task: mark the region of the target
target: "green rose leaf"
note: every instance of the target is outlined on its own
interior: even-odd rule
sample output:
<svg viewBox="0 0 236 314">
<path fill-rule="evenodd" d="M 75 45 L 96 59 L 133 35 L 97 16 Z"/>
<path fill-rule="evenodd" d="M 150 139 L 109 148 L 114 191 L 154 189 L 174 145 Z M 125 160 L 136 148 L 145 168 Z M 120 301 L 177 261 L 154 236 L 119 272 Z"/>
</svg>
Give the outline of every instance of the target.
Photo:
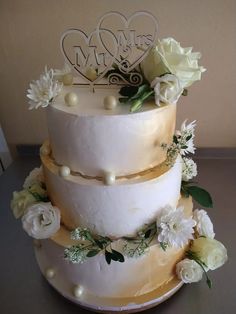
<svg viewBox="0 0 236 314">
<path fill-rule="evenodd" d="M 211 197 L 209 193 L 205 190 L 197 186 L 185 186 L 185 190 L 187 190 L 187 193 L 192 196 L 195 201 L 196 201 L 201 205 L 208 208 L 212 208 L 213 206 L 213 202 Z"/>
<path fill-rule="evenodd" d="M 150 229 L 148 229 L 145 233 L 145 239 L 149 238 L 151 234 L 152 230 Z"/>
<path fill-rule="evenodd" d="M 110 264 L 112 259 L 112 253 L 108 252 L 110 251 L 105 250 L 105 257 L 107 264 L 111 265 Z"/>
<path fill-rule="evenodd" d="M 87 254 L 86 256 L 88 257 L 92 257 L 97 255 L 99 252 L 99 250 L 90 250 Z"/>
<path fill-rule="evenodd" d="M 96 239 L 94 239 L 94 241 L 99 248 L 102 249 L 103 249 L 103 242 Z"/>
<path fill-rule="evenodd" d="M 138 91 L 138 87 L 136 86 L 125 86 L 121 88 L 119 92 L 120 95 L 124 96 L 129 98 L 135 95 Z"/>
<path fill-rule="evenodd" d="M 138 88 L 138 90 L 131 98 L 131 100 L 142 98 L 143 96 L 146 92 L 151 90 L 150 86 L 146 84 L 142 85 Z"/>
<path fill-rule="evenodd" d="M 119 252 L 113 249 L 112 250 L 113 257 L 111 258 L 116 261 L 118 261 L 122 263 L 125 261 L 124 256 Z M 116 259 L 113 259 L 114 258 Z"/>
</svg>

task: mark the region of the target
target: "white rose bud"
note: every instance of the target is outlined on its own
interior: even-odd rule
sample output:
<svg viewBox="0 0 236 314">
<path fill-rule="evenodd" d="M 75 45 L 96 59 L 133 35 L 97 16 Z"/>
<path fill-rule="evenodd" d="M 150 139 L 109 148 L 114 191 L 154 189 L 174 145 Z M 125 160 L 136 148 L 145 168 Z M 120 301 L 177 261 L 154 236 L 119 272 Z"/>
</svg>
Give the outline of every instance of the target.
<svg viewBox="0 0 236 314">
<path fill-rule="evenodd" d="M 205 237 L 213 239 L 215 236 L 214 230 L 213 229 L 213 225 L 210 218 L 205 210 L 201 209 L 200 210 L 196 209 L 193 213 L 193 217 L 197 224 L 196 225 L 196 229 L 200 237 L 201 236 L 205 236 Z"/>
<path fill-rule="evenodd" d="M 36 202 L 35 198 L 33 196 L 30 192 L 26 190 L 24 190 L 17 192 L 18 191 L 13 192 L 13 198 L 11 201 L 11 208 L 16 219 L 20 218 L 24 213 L 28 206 L 31 205 Z"/>
<path fill-rule="evenodd" d="M 208 238 L 201 237 L 194 240 L 192 245 L 191 247 L 191 251 L 194 252 L 201 261 L 206 264 L 206 265 L 210 270 L 214 270 L 220 267 L 226 262 L 228 258 L 227 255 L 227 251 L 223 244 L 217 240 Z"/>
<path fill-rule="evenodd" d="M 60 227 L 60 212 L 58 208 L 53 206 L 49 203 L 37 203 L 29 207 L 26 212 L 22 218 L 22 222 L 24 230 L 28 233 L 28 235 L 36 239 L 45 239 L 50 237 L 58 231 Z"/>
<path fill-rule="evenodd" d="M 176 104 L 183 91 L 183 89 L 181 85 L 180 84 L 179 80 L 175 75 L 171 74 L 167 74 L 161 77 L 156 77 L 151 83 L 151 87 L 154 88 L 155 96 L 155 102 L 158 107 L 162 104 L 160 103 L 169 104 Z"/>
<path fill-rule="evenodd" d="M 201 280 L 202 279 L 203 271 L 200 265 L 193 260 L 188 259 L 186 258 L 178 263 L 176 266 L 176 271 L 178 278 L 184 282 L 184 283 L 188 283 L 197 282 Z"/>
</svg>

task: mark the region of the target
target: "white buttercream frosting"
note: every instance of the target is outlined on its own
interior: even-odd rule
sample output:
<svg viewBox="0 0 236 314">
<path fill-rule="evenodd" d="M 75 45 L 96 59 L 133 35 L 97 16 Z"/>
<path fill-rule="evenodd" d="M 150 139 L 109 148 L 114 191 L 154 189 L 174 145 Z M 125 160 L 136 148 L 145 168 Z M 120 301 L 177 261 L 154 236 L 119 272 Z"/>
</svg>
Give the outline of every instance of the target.
<svg viewBox="0 0 236 314">
<path fill-rule="evenodd" d="M 101 175 L 106 171 L 114 172 L 117 175 L 136 173 L 154 166 L 164 161 L 166 157 L 166 152 L 160 145 L 171 143 L 175 127 L 176 111 L 176 105 L 168 105 L 157 108 L 154 102 L 146 103 L 141 112 L 133 113 L 129 113 L 129 104 L 119 104 L 112 110 L 106 110 L 104 107 L 104 97 L 113 95 L 117 99 L 119 98 L 118 89 L 111 89 L 99 88 L 93 93 L 86 88 L 80 88 L 73 86 L 69 87 L 64 87 L 62 92 L 51 106 L 47 108 L 49 135 L 53 156 L 59 165 L 66 165 L 74 171 L 78 171 L 88 175 L 94 176 Z M 64 102 L 64 96 L 68 93 L 77 93 L 80 105 L 71 107 L 66 106 Z"/>
<path fill-rule="evenodd" d="M 181 158 L 178 157 L 173 167 L 169 169 L 166 167 L 165 172 L 161 174 L 158 171 L 149 173 L 145 176 L 129 179 L 116 180 L 115 184 L 111 185 L 104 185 L 103 181 L 99 181 L 92 179 L 85 179 L 79 176 L 69 175 L 66 179 L 58 176 L 58 168 L 48 156 L 42 156 L 47 188 L 52 203 L 57 205 L 61 212 L 63 224 L 71 228 L 75 228 L 79 226 L 87 227 L 96 233 L 116 237 L 127 235 L 131 235 L 146 223 L 149 223 L 154 220 L 161 209 L 167 206 L 176 207 L 179 198 L 181 179 L 182 165 Z"/>
<path fill-rule="evenodd" d="M 78 285 L 83 288 L 86 292 L 93 296 L 112 298 L 120 298 L 137 297 L 161 287 L 175 277 L 175 266 L 178 261 L 181 260 L 184 254 L 185 248 L 169 248 L 165 251 L 157 244 L 151 246 L 149 251 L 140 258 L 127 258 L 124 263 L 114 262 L 112 261 L 110 265 L 107 264 L 103 252 L 89 259 L 84 264 L 72 264 L 62 258 L 65 246 L 71 245 L 68 241 L 72 241 L 65 229 L 61 228 L 59 233 L 54 236 L 53 240 L 44 240 L 42 244 L 42 250 L 36 250 L 38 261 L 43 272 L 47 265 L 53 265 L 54 269 L 58 269 L 56 279 L 63 284 L 64 292 L 73 293 L 73 287 Z M 181 199 L 179 205 L 185 207 L 185 213 L 187 217 L 191 216 L 192 210 L 192 202 L 190 197 L 185 199 Z M 113 244 L 114 249 L 119 250 L 119 240 Z M 59 291 L 59 286 L 55 286 Z M 57 282 L 50 282 L 53 284 Z"/>
</svg>

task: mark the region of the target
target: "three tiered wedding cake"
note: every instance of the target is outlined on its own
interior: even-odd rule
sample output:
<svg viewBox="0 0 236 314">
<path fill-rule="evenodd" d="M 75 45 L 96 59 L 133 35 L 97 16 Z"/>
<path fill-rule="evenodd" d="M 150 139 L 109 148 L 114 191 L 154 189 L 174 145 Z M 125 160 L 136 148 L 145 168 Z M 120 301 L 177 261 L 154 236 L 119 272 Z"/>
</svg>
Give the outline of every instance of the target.
<svg viewBox="0 0 236 314">
<path fill-rule="evenodd" d="M 195 122 L 182 124 L 181 130 L 175 132 L 176 106 L 179 96 L 187 94 L 187 88 L 200 78 L 205 69 L 197 64 L 201 53 L 193 53 L 191 48 L 182 48 L 178 42 L 171 38 L 157 40 L 157 26 L 155 18 L 149 12 L 137 12 L 128 18 L 117 12 L 109 12 L 101 18 L 94 32 L 88 35 L 77 29 L 68 30 L 62 36 L 61 47 L 67 63 L 62 70 L 45 69 L 39 80 L 32 82 L 27 96 L 30 100 L 30 108 L 46 107 L 49 136 L 40 149 L 42 167 L 34 169 L 26 179 L 22 191 L 14 192 L 11 205 L 16 218 L 21 217 L 24 230 L 34 238 L 36 257 L 41 270 L 52 286 L 67 298 L 87 308 L 99 311 L 138 311 L 156 305 L 169 297 L 180 288 L 182 284 L 199 281 L 204 274 L 210 287 L 211 283 L 207 272 L 222 266 L 227 259 L 226 248 L 214 238 L 213 226 L 205 210 L 192 210 L 192 197 L 204 207 L 212 207 L 211 195 L 189 181 L 197 174 L 197 166 L 189 156 L 195 149 L 193 143 Z M 144 31 L 140 22 L 143 18 L 148 30 Z M 72 71 L 80 77 L 73 76 Z"/>
</svg>

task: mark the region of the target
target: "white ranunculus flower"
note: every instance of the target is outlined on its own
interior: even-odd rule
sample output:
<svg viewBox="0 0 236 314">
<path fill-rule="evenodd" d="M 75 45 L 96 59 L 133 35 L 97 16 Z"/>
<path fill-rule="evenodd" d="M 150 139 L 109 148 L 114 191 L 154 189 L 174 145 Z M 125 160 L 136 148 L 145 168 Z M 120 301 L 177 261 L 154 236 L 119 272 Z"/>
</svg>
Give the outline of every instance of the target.
<svg viewBox="0 0 236 314">
<path fill-rule="evenodd" d="M 190 283 L 197 282 L 201 280 L 203 275 L 203 270 L 199 264 L 193 260 L 188 259 L 186 258 L 178 263 L 176 266 L 176 271 L 178 278 L 184 282 L 185 283 Z"/>
<path fill-rule="evenodd" d="M 58 231 L 60 227 L 60 212 L 58 208 L 53 206 L 50 202 L 46 203 L 37 203 L 29 207 L 22 218 L 22 222 L 24 230 L 28 233 L 28 235 L 36 239 L 45 239 L 50 237 Z"/>
<path fill-rule="evenodd" d="M 159 40 L 156 46 L 152 48 L 146 58 L 142 61 L 141 66 L 145 76 L 148 81 L 151 82 L 157 77 L 167 73 L 175 74 L 179 79 L 183 88 L 186 88 L 193 84 L 193 82 L 201 79 L 201 73 L 205 71 L 205 69 L 198 65 L 198 61 L 201 57 L 201 54 L 198 52 L 193 53 L 191 48 L 182 48 L 179 42 L 172 38 L 164 38 L 166 39 Z"/>
<path fill-rule="evenodd" d="M 213 229 L 213 225 L 210 218 L 205 210 L 201 209 L 200 210 L 196 209 L 193 213 L 193 217 L 196 222 L 196 229 L 198 233 L 199 236 L 205 236 L 205 237 L 213 239 L 215 236 L 214 230 Z"/>
<path fill-rule="evenodd" d="M 53 98 L 57 96 L 61 91 L 63 86 L 61 83 L 56 80 L 54 80 L 54 72 L 51 68 L 49 71 L 45 67 L 45 72 L 41 75 L 39 80 L 34 81 L 30 84 L 30 88 L 27 91 L 27 96 L 30 100 L 29 102 L 30 106 L 29 109 L 33 109 L 34 108 L 36 109 L 40 107 L 46 107 L 52 102 Z"/>
<path fill-rule="evenodd" d="M 206 264 L 207 268 L 211 270 L 214 270 L 220 267 L 226 262 L 228 258 L 227 255 L 227 251 L 223 244 L 217 240 L 203 237 L 199 237 L 193 241 L 191 248 L 190 248 L 192 252 L 194 252 L 201 261 Z"/>
<path fill-rule="evenodd" d="M 182 180 L 184 181 L 188 181 L 190 180 L 197 175 L 197 166 L 195 162 L 192 159 L 184 157 L 182 159 Z"/>
<path fill-rule="evenodd" d="M 167 74 L 160 77 L 156 77 L 151 83 L 151 87 L 154 88 L 155 96 L 155 102 L 158 107 L 162 104 L 160 103 L 171 104 L 176 104 L 183 91 L 183 89 L 180 84 L 178 77 L 172 74 Z"/>
<path fill-rule="evenodd" d="M 40 168 L 36 168 L 32 170 L 26 178 L 24 183 L 23 188 L 26 189 L 31 188 L 29 187 L 36 183 L 44 183 L 44 177 L 43 173 L 42 166 L 38 167 Z"/>
<path fill-rule="evenodd" d="M 24 213 L 28 206 L 31 205 L 36 202 L 36 200 L 30 192 L 26 190 L 21 190 L 23 191 L 17 191 L 13 192 L 13 198 L 11 201 L 11 208 L 16 219 L 20 218 Z"/>
<path fill-rule="evenodd" d="M 169 246 L 178 247 L 182 247 L 187 244 L 189 240 L 193 238 L 194 229 L 192 228 L 197 224 L 191 217 L 187 218 L 184 213 L 184 207 L 173 208 L 169 207 L 165 207 L 159 214 L 156 221 L 157 227 L 158 237 L 158 241 L 166 244 Z"/>
</svg>

